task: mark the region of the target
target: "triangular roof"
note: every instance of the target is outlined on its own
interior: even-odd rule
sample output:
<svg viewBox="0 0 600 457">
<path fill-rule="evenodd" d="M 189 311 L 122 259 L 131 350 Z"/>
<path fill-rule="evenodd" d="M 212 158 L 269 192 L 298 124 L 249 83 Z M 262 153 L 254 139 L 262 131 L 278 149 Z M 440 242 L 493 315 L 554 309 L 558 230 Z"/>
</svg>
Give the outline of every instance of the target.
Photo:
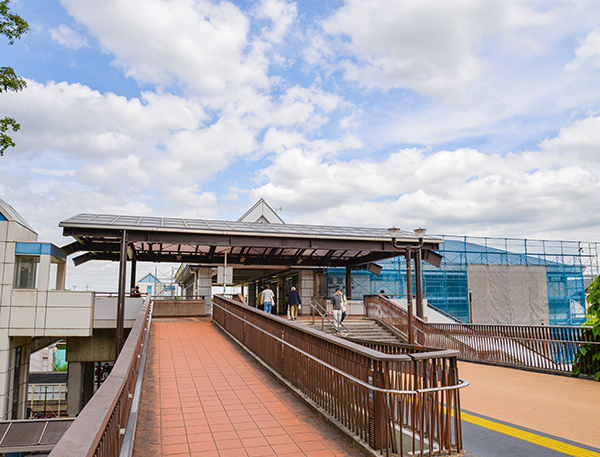
<svg viewBox="0 0 600 457">
<path fill-rule="evenodd" d="M 147 275 L 137 282 L 143 283 L 141 282 L 148 282 L 158 283 L 162 282 L 158 280 L 153 274 L 149 273 Z"/>
<path fill-rule="evenodd" d="M 14 222 L 18 223 L 33 232 L 37 234 L 33 228 L 25 221 L 13 207 L 1 198 L 0 199 L 0 221 L 5 221 Z"/>
<path fill-rule="evenodd" d="M 262 223 L 285 224 L 285 223 L 277 214 L 266 202 L 262 197 L 258 202 L 249 209 L 237 222 L 257 222 Z"/>
</svg>

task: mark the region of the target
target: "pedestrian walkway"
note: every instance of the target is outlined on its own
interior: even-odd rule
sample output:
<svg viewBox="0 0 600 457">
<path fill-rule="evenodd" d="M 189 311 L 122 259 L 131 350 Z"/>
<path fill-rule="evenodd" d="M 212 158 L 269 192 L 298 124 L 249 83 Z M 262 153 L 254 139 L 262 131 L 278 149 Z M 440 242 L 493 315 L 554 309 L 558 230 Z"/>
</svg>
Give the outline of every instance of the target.
<svg viewBox="0 0 600 457">
<path fill-rule="evenodd" d="M 138 457 L 157 456 L 197 457 L 220 456 L 252 457 L 269 456 L 340 456 L 357 457 L 361 455 L 323 422 L 306 406 L 241 350 L 208 319 L 190 318 L 154 319 L 152 323 L 134 451 L 133 455 Z"/>
<path fill-rule="evenodd" d="M 479 457 L 490 457 L 510 455 L 541 456 L 568 455 L 582 457 L 600 457 L 600 413 L 598 409 L 600 404 L 600 383 L 590 380 L 463 362 L 459 362 L 459 375 L 472 383 L 460 392 L 463 424 L 463 439 L 465 449 Z"/>
</svg>

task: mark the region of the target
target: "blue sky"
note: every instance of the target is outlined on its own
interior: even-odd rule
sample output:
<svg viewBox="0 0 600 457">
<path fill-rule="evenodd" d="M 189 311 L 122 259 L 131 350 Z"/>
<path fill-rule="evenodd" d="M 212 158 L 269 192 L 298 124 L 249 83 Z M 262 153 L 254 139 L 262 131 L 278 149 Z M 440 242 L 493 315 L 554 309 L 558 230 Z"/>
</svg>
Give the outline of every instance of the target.
<svg viewBox="0 0 600 457">
<path fill-rule="evenodd" d="M 284 1 L 118 0 L 12 0 L 9 6 L 29 22 L 31 31 L 12 46 L 0 42 L 0 59 L 29 81 L 26 91 L 0 95 L 0 114 L 14 116 L 22 125 L 14 138 L 18 144 L 0 159 L 0 196 L 13 205 L 40 234 L 40 239 L 66 244 L 57 223 L 80 212 L 174 216 L 235 220 L 262 196 L 291 223 L 416 227 L 425 225 L 431 233 L 487 236 L 598 241 L 600 178 L 600 5 L 597 1 L 471 0 Z"/>
</svg>

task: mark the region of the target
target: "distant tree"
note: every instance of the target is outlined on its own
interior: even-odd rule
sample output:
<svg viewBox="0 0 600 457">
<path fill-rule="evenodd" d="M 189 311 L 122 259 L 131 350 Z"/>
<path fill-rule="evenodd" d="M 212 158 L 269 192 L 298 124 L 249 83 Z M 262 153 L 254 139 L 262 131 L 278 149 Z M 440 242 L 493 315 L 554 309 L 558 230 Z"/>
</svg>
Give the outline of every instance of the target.
<svg viewBox="0 0 600 457">
<path fill-rule="evenodd" d="M 14 44 L 15 39 L 19 39 L 24 34 L 28 32 L 29 26 L 26 21 L 16 14 L 12 13 L 8 5 L 11 0 L 2 0 L 0 3 L 0 33 L 9 39 L 9 45 Z M 25 80 L 15 74 L 13 68 L 9 67 L 0 67 L 0 93 L 10 91 L 18 92 L 25 88 L 26 84 Z M 6 116 L 0 120 L 0 156 L 2 156 L 7 148 L 16 146 L 13 139 L 5 133 L 11 129 L 14 133 L 20 129 L 20 124 L 13 118 Z"/>
</svg>

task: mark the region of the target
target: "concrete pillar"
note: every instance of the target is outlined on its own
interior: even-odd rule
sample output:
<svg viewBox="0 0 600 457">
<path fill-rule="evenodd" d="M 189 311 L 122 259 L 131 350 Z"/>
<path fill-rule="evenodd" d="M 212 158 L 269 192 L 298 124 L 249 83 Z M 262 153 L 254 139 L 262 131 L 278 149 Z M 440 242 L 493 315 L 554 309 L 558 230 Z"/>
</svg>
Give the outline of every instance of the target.
<svg viewBox="0 0 600 457">
<path fill-rule="evenodd" d="M 50 284 L 51 260 L 51 256 L 47 255 L 41 255 L 40 260 L 38 266 L 38 282 L 37 289 L 41 291 L 46 291 L 50 289 Z"/>
<path fill-rule="evenodd" d="M 301 306 L 301 310 L 299 314 L 304 315 L 310 314 L 310 302 L 314 294 L 314 272 L 309 270 L 299 270 L 299 278 L 298 291 L 300 295 L 301 302 L 303 306 Z"/>
<path fill-rule="evenodd" d="M 83 365 L 83 401 L 84 407 L 89 401 L 94 394 L 95 362 L 84 362 Z"/>
<path fill-rule="evenodd" d="M 66 262 L 58 262 L 57 265 L 56 290 L 64 290 L 65 288 L 66 276 Z"/>
<path fill-rule="evenodd" d="M 67 395 L 67 413 L 68 417 L 76 417 L 81 410 L 81 405 L 83 386 L 83 363 L 79 362 L 69 362 L 68 369 L 68 377 L 67 384 L 68 388 Z"/>
<path fill-rule="evenodd" d="M 9 407 L 10 411 L 9 418 L 15 420 L 26 419 L 27 397 L 29 370 L 29 358 L 30 354 L 29 347 L 30 338 L 24 337 L 18 337 L 12 342 L 11 355 L 11 366 L 10 375 L 11 387 L 8 400 L 10 401 Z"/>
<path fill-rule="evenodd" d="M 22 353 L 21 364 L 19 368 L 19 381 L 18 404 L 17 419 L 26 419 L 27 415 L 28 384 L 29 378 L 30 345 L 28 344 L 23 346 Z"/>
<path fill-rule="evenodd" d="M 199 268 L 197 271 L 197 295 L 206 297 L 208 303 L 212 295 L 212 268 Z"/>
</svg>

